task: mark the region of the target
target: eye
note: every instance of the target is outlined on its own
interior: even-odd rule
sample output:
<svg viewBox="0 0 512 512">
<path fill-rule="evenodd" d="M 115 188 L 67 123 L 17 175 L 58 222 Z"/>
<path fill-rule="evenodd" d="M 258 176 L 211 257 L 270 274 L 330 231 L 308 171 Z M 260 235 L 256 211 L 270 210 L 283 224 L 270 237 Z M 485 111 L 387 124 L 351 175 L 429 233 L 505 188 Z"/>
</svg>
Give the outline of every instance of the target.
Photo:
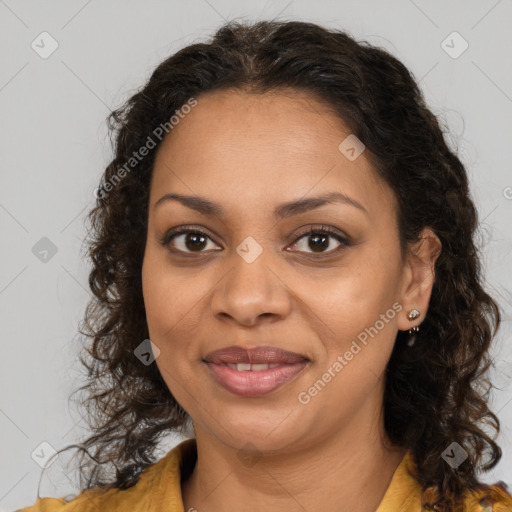
<svg viewBox="0 0 512 512">
<path fill-rule="evenodd" d="M 208 248 L 208 244 L 207 239 L 212 240 L 209 234 L 201 230 L 188 228 L 185 225 L 180 227 L 166 233 L 160 241 L 162 245 L 167 246 L 173 242 L 174 247 L 169 249 L 175 252 L 191 253 L 195 252 L 202 253 L 204 248 Z"/>
<path fill-rule="evenodd" d="M 324 255 L 330 255 L 338 250 L 342 247 L 350 245 L 348 239 L 326 226 L 322 226 L 321 228 L 311 228 L 293 243 L 292 247 L 299 247 L 299 252 L 304 252 L 308 253 L 308 251 L 300 248 L 310 248 L 311 250 L 310 254 L 318 253 Z M 337 244 L 333 249 L 331 246 L 331 241 L 334 239 Z M 304 238 L 304 242 L 309 239 L 309 242 L 301 243 Z M 325 250 L 330 247 L 332 248 L 329 250 Z"/>
<path fill-rule="evenodd" d="M 299 247 L 298 252 L 305 252 L 311 254 L 330 255 L 342 248 L 350 245 L 349 240 L 331 228 L 322 225 L 320 228 L 310 228 L 295 240 L 291 247 L 295 248 Z M 212 242 L 212 237 L 208 232 L 185 226 L 181 226 L 168 232 L 161 238 L 160 243 L 173 252 L 184 253 L 204 253 L 208 248 L 208 239 L 213 247 L 217 245 Z M 331 245 L 333 239 L 338 245 L 326 251 Z M 302 240 L 310 239 L 310 243 L 301 243 Z M 304 249 L 311 248 L 311 253 Z M 303 249 L 299 249 L 302 245 Z"/>
</svg>

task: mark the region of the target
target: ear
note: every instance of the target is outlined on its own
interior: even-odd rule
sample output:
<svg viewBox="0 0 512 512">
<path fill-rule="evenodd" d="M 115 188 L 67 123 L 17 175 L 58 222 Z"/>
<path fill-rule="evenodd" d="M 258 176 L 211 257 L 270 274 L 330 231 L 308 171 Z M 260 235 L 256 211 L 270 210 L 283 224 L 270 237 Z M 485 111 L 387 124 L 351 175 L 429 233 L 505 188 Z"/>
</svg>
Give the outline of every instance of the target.
<svg viewBox="0 0 512 512">
<path fill-rule="evenodd" d="M 410 247 L 407 255 L 403 273 L 400 302 L 402 309 L 398 317 L 397 324 L 398 330 L 408 330 L 415 326 L 419 326 L 426 316 L 433 286 L 435 279 L 435 263 L 442 249 L 442 245 L 439 239 L 430 228 L 425 228 L 420 235 L 420 239 Z M 413 309 L 420 311 L 420 316 L 411 321 L 406 315 Z"/>
</svg>

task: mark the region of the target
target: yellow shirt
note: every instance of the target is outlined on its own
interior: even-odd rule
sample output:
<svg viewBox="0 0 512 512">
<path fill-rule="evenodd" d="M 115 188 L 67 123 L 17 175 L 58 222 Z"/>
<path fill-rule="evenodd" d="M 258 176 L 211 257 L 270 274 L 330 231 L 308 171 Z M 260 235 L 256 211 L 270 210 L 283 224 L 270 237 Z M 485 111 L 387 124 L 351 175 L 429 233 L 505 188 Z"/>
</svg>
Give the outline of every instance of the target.
<svg viewBox="0 0 512 512">
<path fill-rule="evenodd" d="M 188 439 L 178 445 L 159 461 L 146 468 L 135 485 L 128 489 L 112 489 L 99 492 L 95 489 L 86 490 L 67 503 L 63 498 L 39 498 L 34 505 L 15 512 L 184 512 L 181 493 L 181 483 L 180 479 L 184 466 L 193 467 L 196 459 L 196 439 Z M 414 476 L 416 469 L 411 451 L 409 450 L 395 471 L 389 486 L 376 512 L 422 512 L 421 504 L 421 487 Z M 484 499 L 484 491 L 479 490 L 467 496 L 464 502 L 466 512 L 512 512 L 512 496 L 497 483 L 491 486 L 491 501 Z"/>
</svg>

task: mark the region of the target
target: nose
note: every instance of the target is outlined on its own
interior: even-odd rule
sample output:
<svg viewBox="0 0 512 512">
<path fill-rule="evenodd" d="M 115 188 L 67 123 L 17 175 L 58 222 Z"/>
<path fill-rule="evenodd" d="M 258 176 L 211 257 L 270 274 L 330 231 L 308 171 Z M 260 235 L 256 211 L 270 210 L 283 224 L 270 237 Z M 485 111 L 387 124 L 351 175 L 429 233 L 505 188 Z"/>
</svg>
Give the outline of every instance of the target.
<svg viewBox="0 0 512 512">
<path fill-rule="evenodd" d="M 238 252 L 234 252 L 228 264 L 229 268 L 214 290 L 212 302 L 212 314 L 222 321 L 230 321 L 245 326 L 252 326 L 263 321 L 270 322 L 285 318 L 291 311 L 291 289 L 284 280 L 281 271 L 281 276 L 269 249 L 264 249 L 258 257 L 252 261 L 241 256 Z"/>
</svg>

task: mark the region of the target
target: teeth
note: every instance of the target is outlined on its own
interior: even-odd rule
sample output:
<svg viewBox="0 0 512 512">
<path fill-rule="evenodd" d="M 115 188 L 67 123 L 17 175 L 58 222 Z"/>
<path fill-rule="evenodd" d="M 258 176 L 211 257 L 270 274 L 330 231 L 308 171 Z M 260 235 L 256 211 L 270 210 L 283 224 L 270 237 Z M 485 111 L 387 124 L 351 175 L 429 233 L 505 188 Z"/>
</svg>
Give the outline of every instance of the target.
<svg viewBox="0 0 512 512">
<path fill-rule="evenodd" d="M 238 371 L 258 371 L 270 369 L 278 367 L 279 365 L 278 363 L 274 364 L 261 363 L 257 364 L 243 363 L 236 364 L 228 363 L 229 367 Z"/>
<path fill-rule="evenodd" d="M 260 363 L 262 364 L 252 364 L 251 366 L 251 370 L 254 371 L 265 370 L 269 369 L 269 365 L 264 363 Z"/>
</svg>

